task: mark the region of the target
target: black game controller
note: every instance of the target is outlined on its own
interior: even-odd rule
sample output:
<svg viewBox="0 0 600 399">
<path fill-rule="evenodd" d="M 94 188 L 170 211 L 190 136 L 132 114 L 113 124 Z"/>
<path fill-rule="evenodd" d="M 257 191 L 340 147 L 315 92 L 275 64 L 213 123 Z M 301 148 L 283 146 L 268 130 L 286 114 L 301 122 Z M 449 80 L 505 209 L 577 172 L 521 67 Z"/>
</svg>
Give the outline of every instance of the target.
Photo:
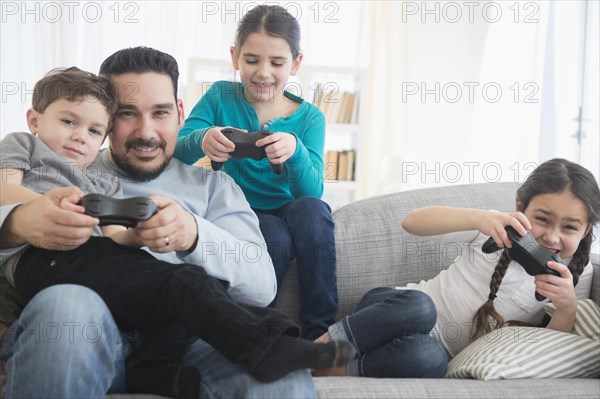
<svg viewBox="0 0 600 399">
<path fill-rule="evenodd" d="M 255 146 L 255 142 L 271 134 L 271 131 L 262 130 L 251 133 L 245 133 L 242 131 L 232 128 L 226 128 L 221 130 L 222 134 L 235 144 L 235 150 L 230 153 L 231 156 L 236 159 L 248 158 L 256 160 L 260 160 L 266 157 L 265 146 L 259 147 Z M 278 175 L 282 173 L 283 169 L 283 164 L 270 164 L 272 171 Z M 211 166 L 213 170 L 220 170 L 224 162 L 211 161 Z"/>
<path fill-rule="evenodd" d="M 559 263 L 563 263 L 562 259 L 557 255 L 540 246 L 529 231 L 525 236 L 521 236 L 513 227 L 507 225 L 506 229 L 508 236 L 512 243 L 512 247 L 507 249 L 509 257 L 521 265 L 529 275 L 534 276 L 540 274 L 548 274 L 560 276 L 558 272 L 545 266 L 548 261 L 554 261 Z M 501 249 L 491 237 L 482 246 L 483 253 L 493 253 Z M 538 301 L 544 300 L 545 297 L 536 292 L 535 296 Z"/>
<path fill-rule="evenodd" d="M 122 225 L 126 227 L 135 227 L 138 221 L 143 220 L 147 220 L 157 212 L 156 204 L 150 199 L 146 197 L 136 197 L 121 199 L 116 199 L 99 194 L 87 194 L 77 203 L 85 208 L 85 214 L 96 217 L 100 220 L 100 226 L 109 225 Z"/>
</svg>

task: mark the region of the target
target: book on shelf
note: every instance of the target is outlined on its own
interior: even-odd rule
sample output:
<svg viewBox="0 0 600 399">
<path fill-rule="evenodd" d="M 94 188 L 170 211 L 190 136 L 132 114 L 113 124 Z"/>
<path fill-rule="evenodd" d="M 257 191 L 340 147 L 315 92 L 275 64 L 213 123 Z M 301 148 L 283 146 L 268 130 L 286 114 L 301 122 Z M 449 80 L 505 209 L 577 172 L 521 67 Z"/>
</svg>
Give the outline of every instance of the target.
<svg viewBox="0 0 600 399">
<path fill-rule="evenodd" d="M 357 120 L 359 96 L 358 92 L 330 90 L 324 84 L 316 83 L 313 99 L 313 104 L 320 108 L 329 123 L 335 123 L 344 124 L 357 123 Z"/>
<path fill-rule="evenodd" d="M 353 181 L 355 178 L 355 168 L 356 150 L 344 150 L 342 151 L 327 151 L 324 158 L 325 165 L 324 168 L 324 179 L 330 181 Z"/>
</svg>

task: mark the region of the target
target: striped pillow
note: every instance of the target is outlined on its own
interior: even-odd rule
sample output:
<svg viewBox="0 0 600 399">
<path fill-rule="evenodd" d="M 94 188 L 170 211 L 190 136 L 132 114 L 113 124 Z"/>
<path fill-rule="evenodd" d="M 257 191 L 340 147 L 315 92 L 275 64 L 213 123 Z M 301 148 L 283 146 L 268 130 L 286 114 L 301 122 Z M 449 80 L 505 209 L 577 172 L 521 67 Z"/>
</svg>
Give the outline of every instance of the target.
<svg viewBox="0 0 600 399">
<path fill-rule="evenodd" d="M 484 380 L 536 378 L 600 378 L 600 308 L 592 301 L 579 301 L 576 325 L 572 334 L 544 328 L 509 326 L 491 332 L 472 343 L 449 362 L 445 378 L 467 378 Z"/>
<path fill-rule="evenodd" d="M 577 335 L 597 340 L 600 340 L 600 307 L 591 299 L 578 300 L 578 308 L 574 328 L 572 332 Z M 545 305 L 544 309 L 547 314 L 551 316 L 553 315 L 556 309 L 555 304 L 550 303 Z"/>
</svg>

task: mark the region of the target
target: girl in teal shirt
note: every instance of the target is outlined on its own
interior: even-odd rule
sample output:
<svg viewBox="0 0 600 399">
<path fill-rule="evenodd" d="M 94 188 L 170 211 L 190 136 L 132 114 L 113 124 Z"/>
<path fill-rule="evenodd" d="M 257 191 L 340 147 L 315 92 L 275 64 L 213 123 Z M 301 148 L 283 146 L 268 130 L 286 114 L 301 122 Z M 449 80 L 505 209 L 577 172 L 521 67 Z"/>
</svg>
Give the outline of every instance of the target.
<svg viewBox="0 0 600 399">
<path fill-rule="evenodd" d="M 296 259 L 301 305 L 302 337 L 313 340 L 323 334 L 334 321 L 338 309 L 334 228 L 330 207 L 320 199 L 323 193 L 324 179 L 323 157 L 325 136 L 325 118 L 317 107 L 286 91 L 285 86 L 290 76 L 297 74 L 303 55 L 299 52 L 300 30 L 298 22 L 283 7 L 262 5 L 252 8 L 238 24 L 235 46 L 230 49 L 233 65 L 240 72 L 241 83 L 220 81 L 213 84 L 192 110 L 179 134 L 175 157 L 191 165 L 206 154 L 212 161 L 224 162 L 222 170 L 227 173 L 239 184 L 260 221 L 260 227 L 273 260 L 279 291 L 292 259 Z M 249 132 L 268 129 L 272 134 L 256 142 L 256 146 L 264 146 L 268 158 L 258 161 L 250 159 L 232 159 L 230 153 L 236 146 L 221 133 L 222 128 L 229 126 Z M 283 173 L 279 175 L 271 171 L 270 164 L 283 164 Z"/>
</svg>

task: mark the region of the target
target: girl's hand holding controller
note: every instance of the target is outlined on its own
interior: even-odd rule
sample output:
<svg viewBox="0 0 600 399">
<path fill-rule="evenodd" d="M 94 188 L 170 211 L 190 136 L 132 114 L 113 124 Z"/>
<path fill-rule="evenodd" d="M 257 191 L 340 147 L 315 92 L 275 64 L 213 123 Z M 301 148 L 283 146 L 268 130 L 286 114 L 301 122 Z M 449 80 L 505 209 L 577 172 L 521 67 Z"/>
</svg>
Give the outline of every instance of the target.
<svg viewBox="0 0 600 399">
<path fill-rule="evenodd" d="M 257 141 L 255 145 L 259 147 L 266 146 L 265 151 L 269 161 L 273 164 L 282 164 L 290 158 L 295 153 L 297 145 L 297 141 L 295 136 L 291 134 L 283 132 L 277 132 Z"/>
<path fill-rule="evenodd" d="M 230 157 L 230 153 L 235 150 L 235 144 L 221 133 L 220 131 L 228 127 L 215 127 L 208 130 L 205 135 L 202 142 L 202 150 L 212 161 L 219 162 L 226 162 Z M 241 129 L 237 129 L 242 131 L 247 133 L 247 130 Z"/>
<path fill-rule="evenodd" d="M 557 308 L 566 312 L 576 313 L 576 304 L 577 300 L 573 282 L 573 278 L 572 274 L 566 265 L 553 261 L 549 261 L 546 266 L 550 269 L 557 271 L 561 276 L 557 276 L 550 274 L 539 274 L 535 276 L 535 281 L 536 291 L 543 296 L 549 299 Z"/>
<path fill-rule="evenodd" d="M 478 229 L 480 232 L 493 238 L 493 239 L 500 248 L 512 248 L 512 243 L 506 231 L 506 226 L 512 226 L 522 237 L 532 228 L 531 224 L 525 215 L 521 212 L 511 212 L 481 211 L 481 215 L 478 216 Z"/>
</svg>

